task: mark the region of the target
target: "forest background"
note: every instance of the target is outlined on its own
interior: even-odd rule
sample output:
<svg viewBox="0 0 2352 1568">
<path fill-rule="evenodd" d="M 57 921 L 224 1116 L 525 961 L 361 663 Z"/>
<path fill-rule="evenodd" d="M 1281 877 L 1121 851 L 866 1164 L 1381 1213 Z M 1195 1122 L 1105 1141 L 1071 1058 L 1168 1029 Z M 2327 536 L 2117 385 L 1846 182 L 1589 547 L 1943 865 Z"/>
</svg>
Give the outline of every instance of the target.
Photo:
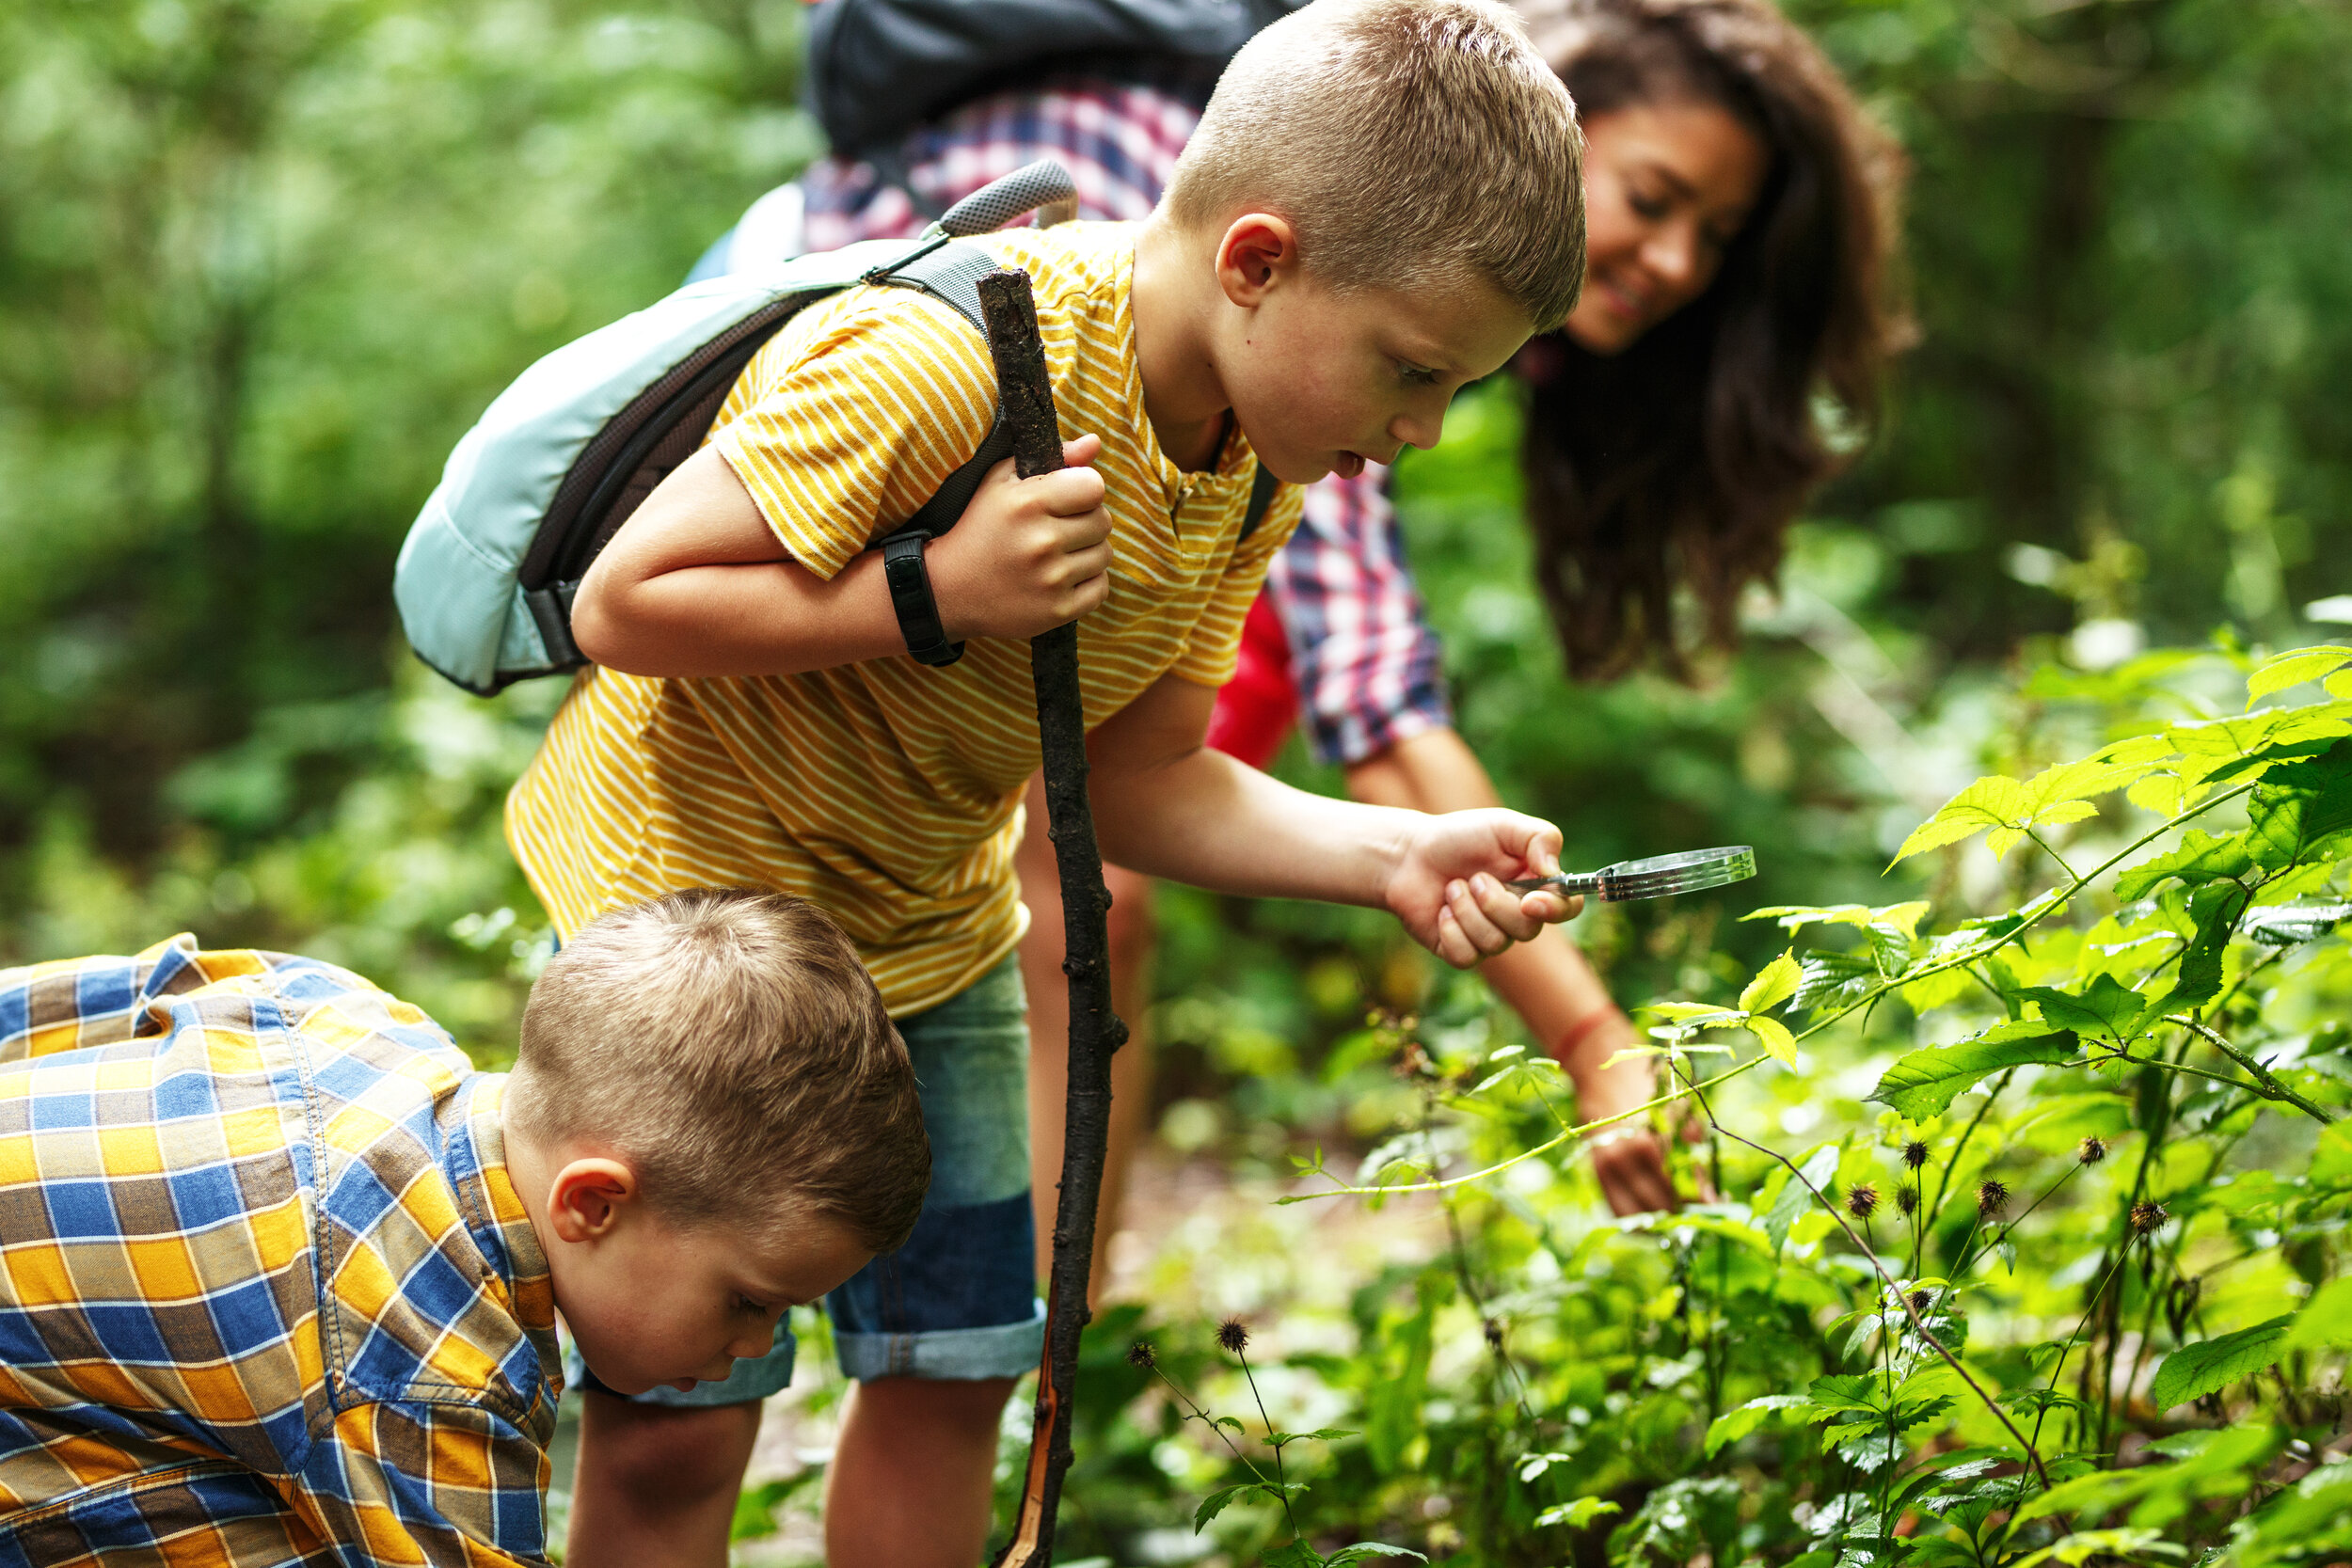
<svg viewBox="0 0 2352 1568">
<path fill-rule="evenodd" d="M 41 0 L 0 9 L 0 962 L 139 947 L 177 930 L 342 960 L 432 1010 L 486 1064 L 500 1061 L 548 935 L 499 833 L 499 805 L 562 690 L 545 682 L 482 703 L 438 684 L 401 645 L 388 590 L 392 555 L 450 447 L 495 392 L 532 357 L 665 292 L 749 200 L 818 152 L 815 125 L 796 105 L 801 15 L 792 0 Z M 1579 929 L 1624 1001 L 1723 994 L 1788 939 L 1730 918 L 1757 905 L 1988 895 L 2022 872 L 1986 858 L 1883 871 L 1908 830 L 1979 772 L 2031 771 L 2042 699 L 2160 646 L 2293 647 L 2352 617 L 2352 10 L 2340 0 L 1800 0 L 1794 7 L 1910 151 L 1909 280 L 1922 339 L 1895 373 L 1885 430 L 1799 529 L 1781 595 L 1755 602 L 1743 648 L 1686 687 L 1645 675 L 1600 689 L 1567 685 L 1529 577 L 1512 473 L 1518 405 L 1502 385 L 1466 396 L 1438 452 L 1407 458 L 1398 480 L 1409 548 L 1446 641 L 1462 728 L 1514 801 L 1563 824 L 1571 865 L 1723 842 L 1756 845 L 1763 875 L 1726 897 L 1593 913 Z M 1168 891 L 1154 1008 L 1169 1139 L 1240 1170 L 1279 1171 L 1294 1151 L 1362 1145 L 1367 1009 L 1475 1008 L 1374 916 Z M 1293 750 L 1290 777 L 1336 788 Z"/>
</svg>

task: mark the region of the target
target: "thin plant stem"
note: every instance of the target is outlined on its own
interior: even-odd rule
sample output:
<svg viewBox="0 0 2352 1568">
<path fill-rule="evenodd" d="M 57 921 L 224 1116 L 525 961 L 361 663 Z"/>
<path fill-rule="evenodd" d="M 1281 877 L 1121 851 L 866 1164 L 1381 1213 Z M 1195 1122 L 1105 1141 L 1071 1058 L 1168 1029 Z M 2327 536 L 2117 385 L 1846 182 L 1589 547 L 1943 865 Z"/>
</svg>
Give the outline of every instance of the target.
<svg viewBox="0 0 2352 1568">
<path fill-rule="evenodd" d="M 1244 1349 L 1235 1352 L 1266 1428 L 1269 1445 L 1273 1451 L 1277 1473 L 1276 1482 L 1285 1516 L 1294 1539 L 1300 1538 L 1288 1491 L 1282 1457 L 1283 1443 L 1276 1440 L 1276 1431 L 1254 1380 L 1254 1374 Z"/>
<path fill-rule="evenodd" d="M 2169 1015 L 2165 1022 L 2181 1025 L 2193 1032 L 2244 1068 L 2268 1091 L 2263 1097 L 2287 1102 L 2325 1125 L 2336 1119 L 2332 1113 L 2285 1087 L 2258 1060 L 2237 1049 L 2219 1034 L 2190 1015 Z"/>
<path fill-rule="evenodd" d="M 1931 1332 L 1918 1309 L 1876 1255 L 1848 1223 L 1823 1192 L 1788 1157 L 1725 1128 L 1717 1119 L 1704 1093 L 1694 1085 L 1690 1089 L 1715 1132 L 1778 1163 L 1818 1200 L 1887 1288 L 1893 1291 L 1919 1337 L 1947 1365 L 2011 1436 L 2017 1440 L 2045 1490 L 2052 1484 L 2040 1455 L 1997 1403 L 1951 1352 Z"/>
<path fill-rule="evenodd" d="M 2075 1328 L 2052 1369 L 2050 1380 L 2045 1392 L 2054 1392 L 2067 1358 L 2105 1296 L 2107 1286 L 2115 1277 L 2128 1257 L 2128 1231 L 2126 1242 L 2119 1251 L 2116 1261 L 2102 1278 Z M 2048 1412 L 2048 1404 L 2045 1400 L 2042 1409 L 2037 1412 L 2034 1434 L 2037 1440 Z"/>
<path fill-rule="evenodd" d="M 2013 1219 L 2007 1222 L 1998 1234 L 1986 1243 L 1985 1251 L 1998 1247 L 2024 1219 L 2027 1217 L 2083 1169 L 2085 1165 L 2079 1160 L 2056 1181 Z M 1962 1263 L 1953 1270 L 1953 1277 L 1958 1278 L 1982 1253 L 1964 1255 Z"/>
<path fill-rule="evenodd" d="M 1950 1179 L 1979 1125 L 2013 1078 L 2016 1069 L 2012 1068 L 2001 1076 L 1967 1125 L 1939 1174 L 1934 1200 L 1929 1207 L 1931 1231 L 1933 1218 L 1939 1215 L 1947 1192 Z"/>
</svg>

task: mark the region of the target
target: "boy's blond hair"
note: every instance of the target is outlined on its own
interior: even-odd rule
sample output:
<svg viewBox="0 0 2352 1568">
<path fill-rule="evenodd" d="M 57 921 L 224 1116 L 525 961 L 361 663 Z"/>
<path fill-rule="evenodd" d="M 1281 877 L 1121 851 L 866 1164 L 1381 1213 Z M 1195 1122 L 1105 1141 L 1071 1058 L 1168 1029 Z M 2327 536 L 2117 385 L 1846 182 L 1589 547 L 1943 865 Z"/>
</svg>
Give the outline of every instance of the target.
<svg viewBox="0 0 2352 1568">
<path fill-rule="evenodd" d="M 930 1180 L 930 1155 L 911 1058 L 847 937 L 816 905 L 781 894 L 706 889 L 672 894 L 609 913 L 590 923 L 556 954 L 531 992 L 510 1101 L 521 1130 L 544 1142 L 580 1137 L 605 1144 L 633 1165 L 647 1201 L 678 1220 L 791 1224 L 816 1214 L 839 1222 L 878 1253 L 901 1244 L 916 1220 Z"/>
<path fill-rule="evenodd" d="M 1539 332 L 1559 325 L 1573 309 L 1582 280 L 1584 231 L 1581 174 L 1581 138 L 1571 100 L 1512 11 L 1492 0 L 1317 0 L 1260 32 L 1229 65 L 1174 173 L 1166 197 L 1171 215 L 1186 229 L 1220 223 L 1258 207 L 1292 223 L 1304 267 L 1336 289 L 1453 286 L 1478 279 L 1513 301 Z"/>
</svg>

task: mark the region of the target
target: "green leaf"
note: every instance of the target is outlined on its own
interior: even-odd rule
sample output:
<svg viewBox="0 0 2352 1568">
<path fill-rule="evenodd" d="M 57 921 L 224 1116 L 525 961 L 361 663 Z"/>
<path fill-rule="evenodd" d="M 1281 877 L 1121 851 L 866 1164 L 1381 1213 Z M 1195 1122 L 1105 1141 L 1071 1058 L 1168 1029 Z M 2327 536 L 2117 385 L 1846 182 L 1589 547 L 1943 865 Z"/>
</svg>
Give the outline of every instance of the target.
<svg viewBox="0 0 2352 1568">
<path fill-rule="evenodd" d="M 2025 786 L 2005 776 L 1995 775 L 1979 779 L 1962 790 L 1905 839 L 1890 865 L 1921 852 L 1969 838 L 1979 832 L 2025 821 L 2032 805 Z"/>
<path fill-rule="evenodd" d="M 2339 1121 L 2322 1131 L 2308 1171 L 2309 1180 L 2323 1189 L 2352 1187 L 2352 1121 Z"/>
<path fill-rule="evenodd" d="M 1258 1482 L 1247 1482 L 1218 1489 L 1206 1497 L 1196 1512 L 1194 1528 L 1197 1535 L 1232 1503 L 1244 1494 L 1263 1490 Z"/>
<path fill-rule="evenodd" d="M 1965 967 L 1955 967 L 1931 974 L 1904 985 L 1899 993 L 1903 1001 L 1916 1014 L 1924 1014 L 1960 1000 L 1976 989 Z"/>
<path fill-rule="evenodd" d="M 1804 1395 L 1781 1394 L 1764 1396 L 1750 1401 L 1717 1418 L 1708 1428 L 1704 1442 L 1704 1452 L 1710 1459 L 1723 1448 L 1750 1434 L 1770 1419 L 1786 1411 L 1805 1411 L 1813 1414 L 1798 1418 L 1815 1420 L 1824 1418 L 1828 1415 Z"/>
<path fill-rule="evenodd" d="M 1696 1024 L 1701 1027 L 1714 1026 L 1739 1021 L 1738 1011 L 1718 1006 L 1677 1002 L 1652 1002 L 1645 1005 L 1640 1010 L 1655 1014 L 1676 1024 Z"/>
<path fill-rule="evenodd" d="M 1812 1194 L 1792 1173 L 1765 1218 L 1764 1228 L 1775 1251 L 1785 1245 L 1788 1229 L 1798 1216 L 1814 1201 Z M 1818 1188 L 1834 1179 L 1842 1155 L 1842 1146 L 1836 1142 L 1820 1146 L 1805 1157 L 1799 1167 L 1804 1177 Z"/>
<path fill-rule="evenodd" d="M 1259 1559 L 1260 1568 L 1320 1568 L 1325 1561 L 1307 1542 L 1296 1540 L 1267 1550 Z"/>
<path fill-rule="evenodd" d="M 2179 849 L 2137 864 L 2118 876 L 2116 896 L 2126 903 L 2141 898 L 2166 879 L 2176 878 L 2194 886 L 2223 878 L 2241 878 L 2252 870 L 2252 862 L 2242 834 L 2217 835 L 2199 831 L 2187 832 Z"/>
<path fill-rule="evenodd" d="M 1794 1069 L 1796 1066 L 1796 1044 L 1794 1037 L 1787 1027 L 1776 1020 L 1751 1015 L 1743 1024 L 1755 1037 L 1768 1053 L 1786 1067 Z"/>
<path fill-rule="evenodd" d="M 1391 1368 L 1383 1355 L 1382 1374 L 1369 1388 L 1366 1401 L 1366 1449 L 1377 1473 L 1385 1476 L 1396 1473 L 1410 1439 L 1422 1430 L 1422 1405 L 1433 1352 L 1433 1330 L 1437 1306 L 1437 1295 L 1423 1289 L 1418 1311 L 1388 1338 L 1389 1344 L 1402 1348 L 1402 1366 Z"/>
<path fill-rule="evenodd" d="M 2097 975 L 2082 992 L 2072 992 L 2046 987 L 2023 988 L 2018 995 L 2041 1003 L 2043 1020 L 2059 1027 L 2089 1035 L 2106 1034 L 2120 1046 L 2134 1037 L 2141 1022 L 2164 1006 L 2162 1001 L 2150 998 L 2104 973 Z"/>
<path fill-rule="evenodd" d="M 2115 1528 L 2076 1532 L 2019 1560 L 2014 1568 L 2042 1568 L 2042 1564 L 2054 1562 L 2076 1568 L 2094 1560 L 2127 1560 L 2151 1554 L 2184 1559 L 2187 1554 L 2185 1547 L 2163 1540 L 2160 1532 L 2153 1529 Z"/>
<path fill-rule="evenodd" d="M 1537 1528 L 1559 1525 L 1573 1529 L 1585 1528 L 1599 1519 L 1621 1512 L 1621 1506 L 1614 1501 L 1596 1497 L 1585 1497 L 1543 1512 L 1534 1521 Z"/>
<path fill-rule="evenodd" d="M 2347 662 L 2352 662 L 2352 648 L 2325 645 L 2282 653 L 2267 660 L 2248 678 L 2249 709 L 2263 697 L 2311 681 L 2321 679 Z"/>
<path fill-rule="evenodd" d="M 2295 1318 L 2290 1313 L 2258 1325 L 2182 1347 L 2165 1359 L 2150 1385 L 2150 1401 L 2157 1410 L 2168 1410 L 2219 1389 L 2272 1366 L 2286 1351 L 2285 1339 Z"/>
<path fill-rule="evenodd" d="M 2239 927 L 2244 934 L 2268 946 L 2284 947 L 2317 940 L 2352 917 L 2352 903 L 2324 903 L 2260 907 L 2248 911 Z"/>
<path fill-rule="evenodd" d="M 1785 952 L 1761 969 L 1743 990 L 1739 1000 L 1740 1009 L 1753 1014 L 1768 1011 L 1794 995 L 1802 976 L 1801 965 L 1791 952 Z"/>
<path fill-rule="evenodd" d="M 2325 1282 L 2316 1289 L 2298 1313 L 2286 1339 L 2287 1349 L 2320 1349 L 2352 1345 L 2352 1275 Z"/>
<path fill-rule="evenodd" d="M 1375 1557 L 1408 1558 L 1423 1561 L 1428 1560 L 1424 1554 L 1405 1547 L 1379 1543 L 1357 1543 L 1340 1549 L 1322 1560 L 1326 1565 L 1337 1565 L 1360 1561 Z"/>
<path fill-rule="evenodd" d="M 1876 965 L 1868 953 L 1814 949 L 1804 956 L 1801 982 L 1791 1003 L 1790 1012 L 1802 1014 L 1851 999 L 1877 978 Z"/>
<path fill-rule="evenodd" d="M 2025 1022 L 2003 1024 L 1957 1044 L 1910 1052 L 1890 1066 L 1867 1099 L 1887 1105 L 1911 1121 L 1927 1121 L 1942 1114 L 1956 1097 L 1996 1072 L 2029 1063 L 2056 1065 L 2073 1057 L 2077 1044 L 2074 1033 L 2046 1022 Z"/>
<path fill-rule="evenodd" d="M 2161 1011 L 2193 1010 L 2218 995 L 2222 988 L 2224 953 L 2251 895 L 2233 882 L 2218 882 L 2198 889 L 2190 897 L 2189 911 L 2196 933 L 2180 958 L 2177 981 L 2162 1001 Z"/>
<path fill-rule="evenodd" d="M 2323 841 L 2352 828 L 2352 741 L 2338 741 L 2323 755 L 2276 768 L 2266 773 L 2250 797 L 2249 840 L 2254 863 L 2269 869 L 2283 869 L 2314 853 Z"/>
</svg>

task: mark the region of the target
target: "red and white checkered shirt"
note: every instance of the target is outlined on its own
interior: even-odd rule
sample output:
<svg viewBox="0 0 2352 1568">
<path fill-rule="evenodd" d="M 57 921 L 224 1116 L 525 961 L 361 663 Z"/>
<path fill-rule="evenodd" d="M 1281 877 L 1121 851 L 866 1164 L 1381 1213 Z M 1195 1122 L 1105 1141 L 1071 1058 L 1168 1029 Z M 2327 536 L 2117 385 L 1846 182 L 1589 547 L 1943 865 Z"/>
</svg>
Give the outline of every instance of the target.
<svg viewBox="0 0 2352 1568">
<path fill-rule="evenodd" d="M 912 236 L 957 199 L 1041 157 L 1060 161 L 1075 181 L 1082 218 L 1139 219 L 1152 212 L 1200 115 L 1191 103 L 1170 91 L 1137 83 L 1072 76 L 976 100 L 916 130 L 889 153 L 857 161 L 828 158 L 813 166 L 796 182 L 761 198 L 696 270 L 702 277 L 866 239 Z M 1288 649 L 1283 675 L 1311 747 L 1320 761 L 1362 762 L 1412 736 L 1453 721 L 1439 670 L 1439 644 L 1406 565 L 1383 469 L 1375 467 L 1354 481 L 1330 477 L 1308 489 L 1301 526 L 1269 570 L 1264 590 Z M 1238 708 L 1266 688 L 1244 679 L 1226 689 L 1213 731 L 1257 730 L 1263 742 L 1227 747 L 1255 762 L 1272 752 L 1264 723 L 1245 719 Z M 1272 650 L 1271 634 L 1245 641 L 1244 665 Z"/>
</svg>

